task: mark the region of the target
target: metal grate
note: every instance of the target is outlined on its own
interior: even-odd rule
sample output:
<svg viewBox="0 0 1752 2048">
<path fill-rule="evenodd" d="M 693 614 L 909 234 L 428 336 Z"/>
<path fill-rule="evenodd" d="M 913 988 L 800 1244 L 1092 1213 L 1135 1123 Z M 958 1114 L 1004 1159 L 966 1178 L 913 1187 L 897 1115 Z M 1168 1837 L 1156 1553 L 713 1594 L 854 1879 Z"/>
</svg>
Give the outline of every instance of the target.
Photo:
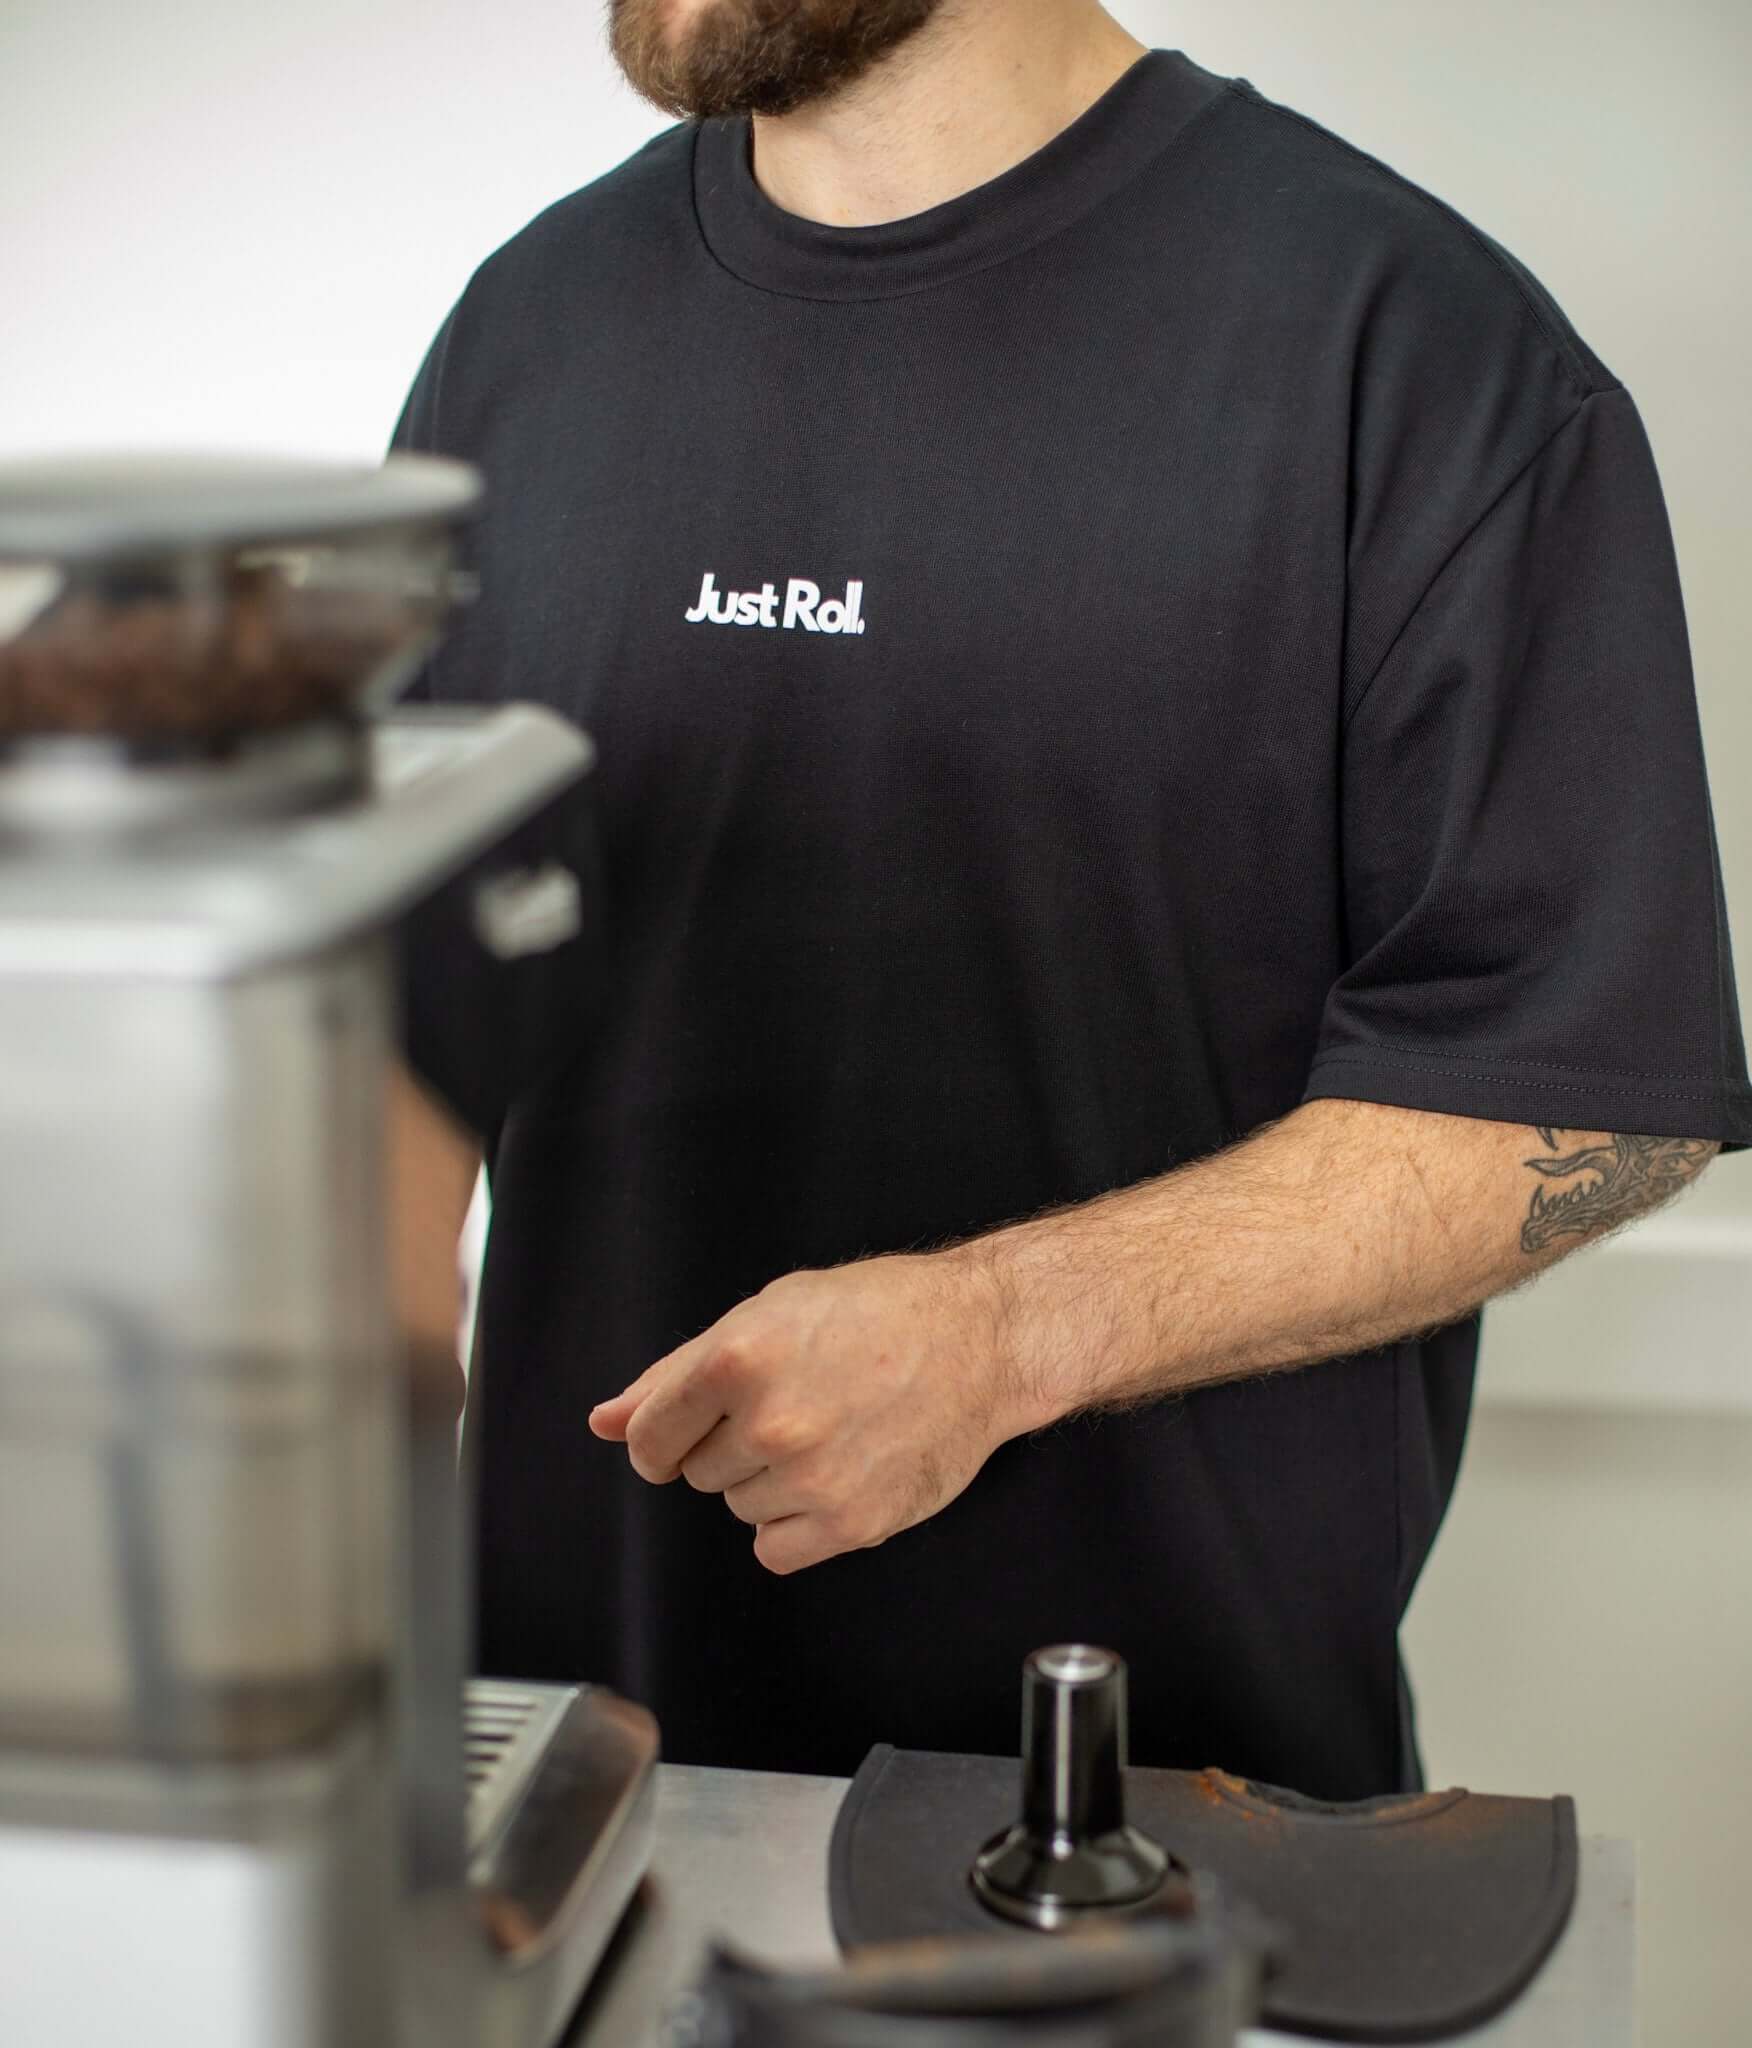
<svg viewBox="0 0 1752 2048">
<path fill-rule="evenodd" d="M 476 1854 L 490 1842 L 538 1769 L 552 1736 L 577 1693 L 577 1687 L 471 1679 L 463 1687 L 463 1709 L 468 1841 L 471 1854 Z"/>
</svg>

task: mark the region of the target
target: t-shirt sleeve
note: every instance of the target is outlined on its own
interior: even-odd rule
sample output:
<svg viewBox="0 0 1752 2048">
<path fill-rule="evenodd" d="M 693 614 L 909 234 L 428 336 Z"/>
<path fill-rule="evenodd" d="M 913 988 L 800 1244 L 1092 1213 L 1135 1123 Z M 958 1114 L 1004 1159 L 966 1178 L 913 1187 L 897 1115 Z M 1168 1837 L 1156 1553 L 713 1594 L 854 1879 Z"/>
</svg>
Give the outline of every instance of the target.
<svg viewBox="0 0 1752 2048">
<path fill-rule="evenodd" d="M 441 453 L 438 435 L 439 394 L 456 314 L 454 309 L 434 338 L 407 395 L 389 442 L 388 454 Z M 429 702 L 434 700 L 433 662 L 426 662 L 401 693 L 401 702 Z"/>
<path fill-rule="evenodd" d="M 600 840 L 592 776 L 559 794 L 405 917 L 397 931 L 402 1051 L 411 1069 L 481 1141 L 490 1166 L 503 1122 L 519 1104 L 564 1071 L 590 1037 L 600 981 L 603 889 Z M 435 338 L 408 396 L 390 443 L 390 452 L 468 454 L 446 445 L 440 415 L 441 388 L 455 319 L 454 312 Z M 492 942 L 482 903 L 505 893 L 543 891 L 574 909 L 550 944 L 508 949 Z M 443 642 L 403 693 L 402 702 L 467 705 L 452 683 Z"/>
<path fill-rule="evenodd" d="M 1735 1150 L 1752 1140 L 1752 1109 L 1679 579 L 1665 502 L 1642 420 L 1628 392 L 1620 384 L 1586 395 L 1453 547 L 1354 702 L 1344 731 L 1341 810 L 1347 968 L 1329 993 L 1305 1097 L 1351 1098 L 1533 1125 L 1719 1139 Z"/>
<path fill-rule="evenodd" d="M 429 347 L 406 398 L 391 437 L 391 451 L 439 453 L 439 409 L 444 373 L 460 308 L 453 308 L 439 329 Z"/>
</svg>

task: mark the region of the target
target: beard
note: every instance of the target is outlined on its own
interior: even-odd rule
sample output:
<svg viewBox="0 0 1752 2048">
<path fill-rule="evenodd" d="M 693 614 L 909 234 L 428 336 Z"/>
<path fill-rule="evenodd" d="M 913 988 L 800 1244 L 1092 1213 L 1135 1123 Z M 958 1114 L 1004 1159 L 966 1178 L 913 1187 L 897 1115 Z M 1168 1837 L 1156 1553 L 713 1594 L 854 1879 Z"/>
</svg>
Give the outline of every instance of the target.
<svg viewBox="0 0 1752 2048">
<path fill-rule="evenodd" d="M 862 76 L 937 14 L 944 0 L 710 0 L 672 33 L 666 22 L 675 0 L 608 0 L 611 50 L 624 75 L 640 95 L 673 116 L 701 119 L 750 114 L 781 115 L 833 94 Z"/>
</svg>

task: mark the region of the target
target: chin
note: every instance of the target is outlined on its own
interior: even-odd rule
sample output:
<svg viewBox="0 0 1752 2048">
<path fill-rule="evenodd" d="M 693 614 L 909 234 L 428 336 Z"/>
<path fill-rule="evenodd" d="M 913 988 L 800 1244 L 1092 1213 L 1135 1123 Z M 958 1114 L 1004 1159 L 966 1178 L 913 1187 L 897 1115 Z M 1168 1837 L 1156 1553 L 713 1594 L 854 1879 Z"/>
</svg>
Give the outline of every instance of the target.
<svg viewBox="0 0 1752 2048">
<path fill-rule="evenodd" d="M 824 99 L 863 75 L 928 22 L 943 0 L 610 0 L 611 46 L 624 74 L 641 96 L 674 115 L 698 118 L 738 114 L 782 114 Z"/>
</svg>

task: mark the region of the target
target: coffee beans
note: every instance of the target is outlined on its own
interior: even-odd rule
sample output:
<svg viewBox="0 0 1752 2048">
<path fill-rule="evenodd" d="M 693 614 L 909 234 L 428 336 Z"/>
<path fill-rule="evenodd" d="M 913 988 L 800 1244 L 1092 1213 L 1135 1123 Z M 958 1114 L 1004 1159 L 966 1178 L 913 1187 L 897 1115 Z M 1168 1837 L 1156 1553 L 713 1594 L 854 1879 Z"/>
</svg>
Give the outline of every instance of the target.
<svg viewBox="0 0 1752 2048">
<path fill-rule="evenodd" d="M 294 586 L 277 568 L 233 566 L 215 590 L 191 595 L 171 587 L 72 589 L 0 649 L 0 741 L 59 735 L 107 736 L 138 743 L 221 744 L 228 739 L 321 717 L 350 716 L 362 684 L 409 634 L 406 607 L 375 593 Z"/>
</svg>

